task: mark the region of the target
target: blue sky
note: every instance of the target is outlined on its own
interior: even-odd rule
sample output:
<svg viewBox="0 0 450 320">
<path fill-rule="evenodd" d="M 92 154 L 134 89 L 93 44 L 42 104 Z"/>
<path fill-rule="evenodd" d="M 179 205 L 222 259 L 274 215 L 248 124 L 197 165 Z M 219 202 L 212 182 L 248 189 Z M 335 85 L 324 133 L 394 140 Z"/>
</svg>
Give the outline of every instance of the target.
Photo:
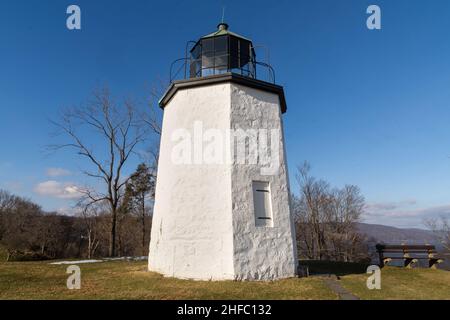
<svg viewBox="0 0 450 320">
<path fill-rule="evenodd" d="M 314 175 L 327 180 L 333 185 L 355 184 L 361 187 L 368 204 L 368 212 L 364 221 L 406 227 L 422 227 L 422 218 L 442 214 L 450 214 L 450 29 L 450 2 L 443 0 L 426 0 L 268 1 L 159 1 L 53 0 L 43 1 L 3 0 L 0 8 L 0 131 L 3 141 L 0 151 L 0 187 L 35 200 L 48 210 L 66 209 L 71 207 L 70 193 L 64 192 L 65 187 L 86 182 L 78 172 L 83 166 L 72 153 L 47 154 L 44 147 L 52 141 L 52 127 L 48 120 L 55 118 L 61 108 L 85 103 L 94 88 L 107 84 L 118 97 L 131 96 L 140 99 L 157 79 L 167 77 L 170 62 L 183 55 L 185 43 L 214 30 L 221 17 L 222 5 L 226 6 L 225 20 L 230 24 L 230 29 L 270 48 L 270 63 L 275 67 L 278 83 L 285 87 L 288 109 L 284 117 L 288 159 L 293 191 L 297 188 L 294 181 L 295 165 L 307 160 L 311 163 Z M 66 7 L 71 4 L 80 5 L 82 12 L 82 31 L 69 31 L 66 27 Z M 382 12 L 382 30 L 371 31 L 366 28 L 366 8 L 371 4 L 380 5 Z M 128 170 L 134 169 L 136 158 Z"/>
</svg>

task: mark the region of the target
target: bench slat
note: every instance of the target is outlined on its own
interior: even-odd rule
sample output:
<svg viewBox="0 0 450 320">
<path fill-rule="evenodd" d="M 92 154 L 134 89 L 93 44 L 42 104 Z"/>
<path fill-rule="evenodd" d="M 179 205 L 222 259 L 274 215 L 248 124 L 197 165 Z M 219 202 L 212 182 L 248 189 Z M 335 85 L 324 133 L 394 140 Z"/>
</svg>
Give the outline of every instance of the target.
<svg viewBox="0 0 450 320">
<path fill-rule="evenodd" d="M 386 250 L 435 250 L 435 246 L 433 245 L 391 245 L 377 244 L 376 247 L 377 249 L 385 251 Z"/>
</svg>

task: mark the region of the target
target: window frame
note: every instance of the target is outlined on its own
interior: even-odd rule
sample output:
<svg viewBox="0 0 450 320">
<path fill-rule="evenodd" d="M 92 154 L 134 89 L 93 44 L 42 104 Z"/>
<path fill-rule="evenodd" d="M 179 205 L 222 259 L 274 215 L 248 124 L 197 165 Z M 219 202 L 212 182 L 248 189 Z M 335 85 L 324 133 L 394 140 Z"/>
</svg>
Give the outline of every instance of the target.
<svg viewBox="0 0 450 320">
<path fill-rule="evenodd" d="M 266 181 L 262 181 L 254 180 L 252 183 L 253 207 L 253 214 L 255 223 L 255 227 L 260 228 L 274 228 L 273 207 L 271 187 L 270 182 Z M 259 211 L 262 207 L 263 212 Z"/>
</svg>

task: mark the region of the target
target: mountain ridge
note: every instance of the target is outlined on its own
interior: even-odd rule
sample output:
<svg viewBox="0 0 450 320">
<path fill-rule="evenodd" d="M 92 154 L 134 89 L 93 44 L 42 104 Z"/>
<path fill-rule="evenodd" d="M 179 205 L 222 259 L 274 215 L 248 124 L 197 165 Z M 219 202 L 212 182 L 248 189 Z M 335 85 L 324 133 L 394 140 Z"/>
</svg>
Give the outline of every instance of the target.
<svg viewBox="0 0 450 320">
<path fill-rule="evenodd" d="M 407 244 L 430 244 L 439 245 L 439 239 L 432 231 L 424 229 L 416 228 L 401 228 L 379 224 L 356 223 L 358 232 L 366 236 L 370 242 L 380 242 L 398 244 L 404 243 Z"/>
</svg>

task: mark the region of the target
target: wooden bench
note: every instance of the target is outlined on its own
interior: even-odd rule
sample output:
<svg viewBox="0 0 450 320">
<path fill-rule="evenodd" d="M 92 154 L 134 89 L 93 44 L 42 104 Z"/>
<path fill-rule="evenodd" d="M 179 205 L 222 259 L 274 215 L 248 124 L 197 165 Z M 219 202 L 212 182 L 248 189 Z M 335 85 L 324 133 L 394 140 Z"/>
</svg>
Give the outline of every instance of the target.
<svg viewBox="0 0 450 320">
<path fill-rule="evenodd" d="M 438 264 L 443 262 L 443 259 L 436 256 L 437 254 L 436 250 L 434 245 L 397 245 L 377 244 L 376 247 L 379 256 L 380 266 L 382 268 L 390 262 L 394 260 L 403 260 L 404 267 L 411 268 L 420 260 L 428 260 L 428 264 L 429 268 L 435 269 Z"/>
</svg>

